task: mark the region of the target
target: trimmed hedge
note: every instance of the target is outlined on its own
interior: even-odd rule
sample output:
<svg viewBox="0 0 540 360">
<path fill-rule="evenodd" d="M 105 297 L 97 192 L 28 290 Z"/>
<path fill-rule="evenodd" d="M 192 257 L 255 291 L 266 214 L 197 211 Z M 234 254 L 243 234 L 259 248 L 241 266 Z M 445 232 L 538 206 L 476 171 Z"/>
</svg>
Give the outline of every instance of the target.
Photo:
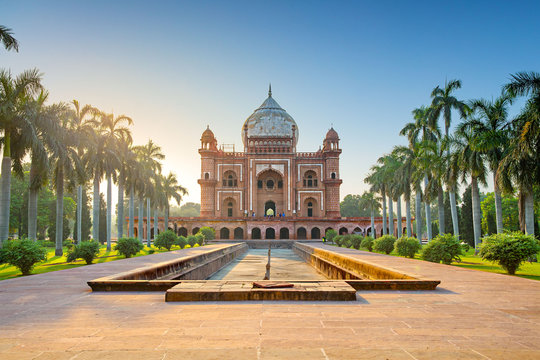
<svg viewBox="0 0 540 360">
<path fill-rule="evenodd" d="M 116 250 L 121 254 L 128 258 L 135 255 L 140 252 L 144 248 L 138 239 L 130 237 L 128 238 L 122 238 L 118 240 L 114 248 Z"/>
<path fill-rule="evenodd" d="M 403 236 L 396 241 L 394 247 L 397 253 L 401 256 L 409 257 L 410 258 L 414 258 L 415 254 L 421 250 L 422 246 L 416 238 L 412 237 Z"/>
<path fill-rule="evenodd" d="M 162 232 L 158 235 L 158 236 L 154 241 L 154 246 L 167 249 L 167 251 L 170 251 L 171 247 L 174 245 L 177 240 L 177 235 L 171 230 L 167 230 Z"/>
<path fill-rule="evenodd" d="M 330 230 L 327 230 L 325 235 L 326 239 L 326 241 L 333 242 L 334 242 L 335 237 L 338 235 L 337 231 L 332 229 L 328 229 Z"/>
<path fill-rule="evenodd" d="M 422 253 L 422 258 L 427 261 L 439 263 L 450 264 L 454 261 L 460 261 L 460 255 L 462 255 L 462 248 L 457 237 L 451 234 L 443 234 L 437 236 L 431 241 L 427 244 Z"/>
<path fill-rule="evenodd" d="M 374 251 L 373 250 L 374 240 L 374 238 L 370 236 L 366 236 L 362 241 L 361 243 L 361 247 L 366 249 L 370 252 Z"/>
<path fill-rule="evenodd" d="M 94 259 L 99 255 L 99 249 L 100 245 L 97 241 L 93 240 L 87 240 L 82 242 L 79 244 L 74 246 L 72 250 L 67 254 L 67 262 L 72 262 L 77 259 L 82 258 L 88 265 L 92 263 Z"/>
<path fill-rule="evenodd" d="M 378 252 L 383 252 L 387 254 L 390 254 L 394 249 L 394 243 L 396 242 L 396 238 L 394 236 L 390 235 L 384 235 L 374 241 L 373 249 Z"/>
<path fill-rule="evenodd" d="M 540 244 L 532 235 L 528 235 L 518 232 L 512 232 L 514 233 L 494 234 L 483 238 L 479 254 L 485 260 L 496 262 L 507 271 L 508 274 L 514 275 L 523 262 L 537 254 L 540 250 Z"/>
<path fill-rule="evenodd" d="M 28 239 L 21 239 L 19 240 L 9 240 L 4 242 L 3 246 L 0 250 L 0 263 L 7 263 L 18 268 L 21 271 L 22 275 L 29 275 L 36 263 L 46 260 L 47 250 L 38 243 Z"/>
</svg>

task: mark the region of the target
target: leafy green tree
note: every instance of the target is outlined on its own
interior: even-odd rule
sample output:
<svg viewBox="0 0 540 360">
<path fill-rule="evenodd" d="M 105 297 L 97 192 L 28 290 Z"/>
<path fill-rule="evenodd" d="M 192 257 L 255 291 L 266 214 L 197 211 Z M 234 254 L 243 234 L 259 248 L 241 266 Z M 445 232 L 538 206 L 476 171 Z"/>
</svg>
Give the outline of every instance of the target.
<svg viewBox="0 0 540 360">
<path fill-rule="evenodd" d="M 360 202 L 361 196 L 357 195 L 347 194 L 344 198 L 340 203 L 340 212 L 342 217 L 361 217 Z"/>
<path fill-rule="evenodd" d="M 379 216 L 380 205 L 379 200 L 375 193 L 371 192 L 364 192 L 360 199 L 360 207 L 369 211 L 371 220 L 371 234 L 374 238 L 376 235 L 375 224 L 374 219 L 375 215 Z"/>
<path fill-rule="evenodd" d="M 200 215 L 200 204 L 191 202 L 186 203 L 180 207 L 173 207 L 170 212 L 171 216 L 186 217 L 199 217 Z"/>
<path fill-rule="evenodd" d="M 519 231 L 519 219 L 518 200 L 514 197 L 510 195 L 502 195 L 501 202 L 502 213 L 501 215 L 504 229 L 511 231 Z M 489 235 L 497 232 L 496 223 L 496 214 L 495 197 L 494 193 L 488 193 L 481 203 L 482 215 L 482 228 L 484 232 Z"/>
<path fill-rule="evenodd" d="M 169 220 L 169 211 L 170 213 L 169 201 L 171 198 L 175 200 L 178 205 L 179 205 L 182 199 L 182 196 L 188 194 L 187 189 L 178 184 L 177 176 L 173 173 L 169 173 L 168 176 L 163 178 L 162 187 L 163 194 L 165 198 L 165 220 L 164 218 L 165 229 L 168 229 Z"/>
</svg>

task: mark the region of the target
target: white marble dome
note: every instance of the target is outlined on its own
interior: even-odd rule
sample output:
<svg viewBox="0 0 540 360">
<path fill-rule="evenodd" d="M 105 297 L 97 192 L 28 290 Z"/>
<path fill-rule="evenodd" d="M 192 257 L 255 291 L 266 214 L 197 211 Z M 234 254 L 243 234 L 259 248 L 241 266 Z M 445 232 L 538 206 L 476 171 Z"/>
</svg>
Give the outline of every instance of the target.
<svg viewBox="0 0 540 360">
<path fill-rule="evenodd" d="M 272 97 L 271 89 L 270 88 L 268 98 L 263 102 L 261 106 L 250 115 L 244 123 L 242 130 L 247 126 L 247 132 L 248 138 L 264 137 L 291 138 L 293 135 L 293 131 L 292 126 L 295 125 L 295 139 L 298 140 L 299 133 L 297 124 L 294 120 Z"/>
</svg>

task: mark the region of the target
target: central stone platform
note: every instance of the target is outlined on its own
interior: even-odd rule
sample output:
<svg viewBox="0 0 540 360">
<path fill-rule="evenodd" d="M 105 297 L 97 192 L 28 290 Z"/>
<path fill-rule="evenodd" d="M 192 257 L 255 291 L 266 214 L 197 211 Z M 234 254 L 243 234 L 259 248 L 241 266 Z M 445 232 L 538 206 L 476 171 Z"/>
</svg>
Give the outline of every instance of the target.
<svg viewBox="0 0 540 360">
<path fill-rule="evenodd" d="M 166 302 L 196 301 L 227 301 L 266 300 L 311 301 L 356 301 L 356 290 L 344 281 L 287 281 L 295 286 L 288 288 L 271 288 L 267 289 L 254 287 L 252 281 L 232 280 L 209 280 L 203 281 L 192 280 L 185 281 L 167 290 L 165 298 Z M 264 284 L 265 280 L 256 282 Z M 275 281 L 266 281 L 269 283 L 275 283 Z"/>
</svg>

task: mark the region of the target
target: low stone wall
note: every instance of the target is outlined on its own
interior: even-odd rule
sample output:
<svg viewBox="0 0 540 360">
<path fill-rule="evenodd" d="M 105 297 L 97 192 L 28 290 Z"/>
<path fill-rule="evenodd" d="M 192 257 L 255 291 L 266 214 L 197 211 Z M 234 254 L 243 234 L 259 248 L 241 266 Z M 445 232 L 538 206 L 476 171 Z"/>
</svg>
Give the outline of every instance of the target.
<svg viewBox="0 0 540 360">
<path fill-rule="evenodd" d="M 163 291 L 177 284 L 182 280 L 195 280 L 206 279 L 240 255 L 247 251 L 248 247 L 245 243 L 236 243 L 228 246 L 194 255 L 156 264 L 151 266 L 133 269 L 133 270 L 93 280 L 87 283 L 94 291 Z"/>
<path fill-rule="evenodd" d="M 300 243 L 294 243 L 293 249 L 300 257 L 330 278 L 334 280 L 339 280 L 344 279 L 351 286 L 357 290 L 434 290 L 441 281 L 424 278 L 417 275 L 409 274 L 368 262 L 363 261 L 334 252 Z"/>
</svg>

